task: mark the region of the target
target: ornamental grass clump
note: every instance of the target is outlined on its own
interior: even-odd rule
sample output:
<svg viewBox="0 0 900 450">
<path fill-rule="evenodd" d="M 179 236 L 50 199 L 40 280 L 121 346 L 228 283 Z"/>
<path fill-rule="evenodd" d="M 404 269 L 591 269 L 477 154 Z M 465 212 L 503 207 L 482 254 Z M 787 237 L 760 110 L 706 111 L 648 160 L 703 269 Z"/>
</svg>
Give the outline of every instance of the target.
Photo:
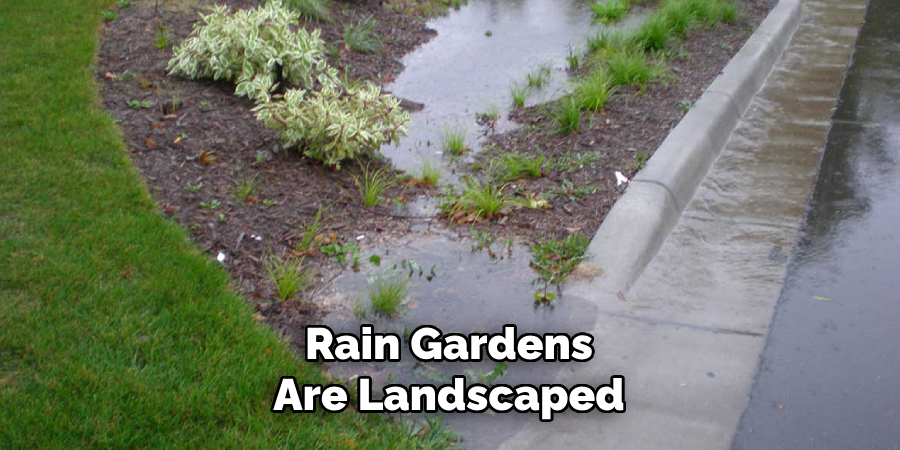
<svg viewBox="0 0 900 450">
<path fill-rule="evenodd" d="M 336 72 L 327 68 L 323 54 L 325 46 L 317 29 L 310 33 L 299 27 L 298 16 L 276 0 L 254 9 L 243 9 L 232 12 L 225 6 L 216 6 L 210 14 L 202 15 L 189 37 L 175 48 L 173 57 L 166 68 L 171 75 L 182 75 L 194 79 L 207 78 L 237 82 L 236 94 L 256 99 L 266 95 L 278 84 L 286 82 L 309 89 L 321 78 L 328 82 L 333 82 Z"/>
</svg>

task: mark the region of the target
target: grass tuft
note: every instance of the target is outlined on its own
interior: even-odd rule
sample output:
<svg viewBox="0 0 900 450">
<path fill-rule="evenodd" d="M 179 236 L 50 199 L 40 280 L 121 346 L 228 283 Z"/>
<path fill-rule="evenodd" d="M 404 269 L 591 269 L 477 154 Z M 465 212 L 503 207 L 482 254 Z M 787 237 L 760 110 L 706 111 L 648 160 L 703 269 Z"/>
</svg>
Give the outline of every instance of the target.
<svg viewBox="0 0 900 450">
<path fill-rule="evenodd" d="M 418 178 L 421 183 L 427 186 L 438 186 L 442 175 L 440 169 L 429 160 L 425 160 L 422 164 Z"/>
<path fill-rule="evenodd" d="M 344 41 L 345 46 L 353 50 L 363 53 L 377 53 L 381 51 L 382 45 L 381 39 L 377 35 L 374 30 L 375 23 L 373 17 L 370 15 L 361 20 L 355 25 L 349 25 L 344 28 Z"/>
<path fill-rule="evenodd" d="M 663 50 L 674 32 L 663 15 L 656 14 L 646 20 L 632 37 L 633 43 L 646 51 L 654 51 Z"/>
<path fill-rule="evenodd" d="M 282 0 L 282 4 L 291 10 L 299 14 L 301 18 L 309 20 L 324 22 L 332 22 L 333 19 L 331 14 L 329 2 L 325 0 Z"/>
<path fill-rule="evenodd" d="M 518 108 L 521 108 L 525 106 L 525 102 L 529 91 L 529 86 L 517 83 L 513 83 L 510 87 L 510 93 L 513 105 Z"/>
<path fill-rule="evenodd" d="M 544 160 L 544 156 L 538 156 L 532 157 L 519 153 L 506 153 L 496 158 L 494 162 L 499 169 L 501 174 L 499 178 L 503 180 L 508 181 L 524 178 L 537 178 L 542 176 L 542 169 Z"/>
<path fill-rule="evenodd" d="M 661 76 L 664 70 L 664 65 L 662 61 L 654 63 L 649 62 L 643 53 L 636 51 L 617 51 L 611 55 L 607 61 L 610 79 L 615 85 L 630 85 L 642 87 Z"/>
<path fill-rule="evenodd" d="M 308 270 L 303 267 L 303 258 L 291 260 L 286 260 L 272 255 L 268 260 L 266 264 L 267 273 L 270 279 L 276 287 L 279 299 L 282 302 L 293 298 L 300 292 L 306 289 L 312 285 L 311 274 Z"/>
<path fill-rule="evenodd" d="M 400 308 L 407 300 L 409 284 L 409 278 L 403 274 L 395 273 L 390 273 L 378 276 L 371 280 L 372 286 L 369 292 L 369 297 L 374 311 L 386 317 L 395 317 L 398 313 Z"/>
<path fill-rule="evenodd" d="M 607 23 L 613 23 L 619 21 L 627 12 L 629 8 L 629 4 L 627 0 L 601 0 L 590 4 L 594 14 L 594 20 L 598 22 Z"/>
<path fill-rule="evenodd" d="M 569 134 L 577 132 L 580 128 L 581 114 L 581 106 L 578 100 L 571 97 L 567 97 L 562 100 L 558 108 L 553 115 L 555 121 L 561 134 Z"/>
<path fill-rule="evenodd" d="M 315 237 L 322 233 L 324 228 L 323 219 L 324 214 L 327 209 L 328 208 L 320 205 L 313 219 L 307 227 L 300 241 L 295 246 L 295 248 L 298 252 L 303 253 L 307 252 L 313 248 L 312 245 L 315 241 Z"/>
<path fill-rule="evenodd" d="M 606 104 L 609 98 L 616 90 L 615 84 L 607 70 L 597 70 L 586 77 L 580 84 L 576 86 L 572 95 L 575 100 L 581 109 L 594 112 L 601 110 Z"/>
<path fill-rule="evenodd" d="M 445 153 L 456 156 L 462 155 L 467 149 L 465 141 L 466 137 L 466 133 L 464 129 L 454 127 L 445 129 L 441 138 L 442 151 Z"/>
<path fill-rule="evenodd" d="M 363 176 L 354 178 L 365 206 L 372 207 L 376 206 L 381 203 L 384 192 L 394 184 L 395 180 L 383 169 L 370 170 L 369 165 L 366 165 L 363 169 Z"/>
<path fill-rule="evenodd" d="M 549 78 L 552 73 L 552 69 L 550 65 L 546 64 L 542 64 L 532 72 L 526 75 L 526 86 L 530 88 L 542 88 L 549 80 Z"/>
</svg>

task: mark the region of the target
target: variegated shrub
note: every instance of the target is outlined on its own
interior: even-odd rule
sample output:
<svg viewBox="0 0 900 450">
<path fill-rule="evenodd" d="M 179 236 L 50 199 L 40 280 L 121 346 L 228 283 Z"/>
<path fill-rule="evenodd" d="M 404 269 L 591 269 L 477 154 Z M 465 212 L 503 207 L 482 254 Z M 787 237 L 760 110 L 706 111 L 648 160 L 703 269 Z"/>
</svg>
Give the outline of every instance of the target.
<svg viewBox="0 0 900 450">
<path fill-rule="evenodd" d="M 298 15 L 283 6 L 279 0 L 273 0 L 258 8 L 239 10 L 231 13 L 226 6 L 216 6 L 210 14 L 202 15 L 189 37 L 176 48 L 168 66 L 169 73 L 186 76 L 194 79 L 203 78 L 222 79 L 236 82 L 238 86 L 236 93 L 256 99 L 267 94 L 281 80 L 310 89 L 321 74 L 333 76 L 333 71 L 328 71 L 323 54 L 324 45 L 318 30 L 309 33 L 298 26 Z"/>
<path fill-rule="evenodd" d="M 409 114 L 401 108 L 397 98 L 381 93 L 381 88 L 368 83 L 360 85 L 341 88 L 335 85 L 326 85 L 319 91 L 288 89 L 282 99 L 263 99 L 254 110 L 258 118 L 269 127 L 279 131 L 285 146 L 299 148 L 306 156 L 314 158 L 339 168 L 341 161 L 374 153 L 384 144 L 399 141 L 400 136 L 407 133 L 405 125 L 409 120 Z"/>
</svg>

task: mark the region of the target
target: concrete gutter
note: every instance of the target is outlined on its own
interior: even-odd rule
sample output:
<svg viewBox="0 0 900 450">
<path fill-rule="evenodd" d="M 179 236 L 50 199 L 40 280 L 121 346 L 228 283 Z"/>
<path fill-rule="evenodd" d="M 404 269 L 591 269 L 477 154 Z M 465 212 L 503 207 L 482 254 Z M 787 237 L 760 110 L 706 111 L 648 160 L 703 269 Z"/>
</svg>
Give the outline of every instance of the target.
<svg viewBox="0 0 900 450">
<path fill-rule="evenodd" d="M 801 4 L 799 0 L 781 0 L 701 97 L 655 152 L 646 165 L 631 182 L 625 193 L 616 203 L 593 238 L 589 248 L 590 258 L 584 263 L 601 268 L 605 275 L 602 281 L 607 292 L 627 292 L 662 246 L 748 108 L 754 96 L 760 89 L 797 28 L 801 18 Z"/>
</svg>

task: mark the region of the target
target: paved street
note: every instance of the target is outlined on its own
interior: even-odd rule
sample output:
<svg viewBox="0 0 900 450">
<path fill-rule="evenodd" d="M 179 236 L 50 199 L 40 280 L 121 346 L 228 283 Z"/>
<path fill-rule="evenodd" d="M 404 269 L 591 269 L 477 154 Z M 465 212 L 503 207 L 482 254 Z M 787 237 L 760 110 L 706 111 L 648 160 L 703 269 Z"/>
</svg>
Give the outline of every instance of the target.
<svg viewBox="0 0 900 450">
<path fill-rule="evenodd" d="M 794 449 L 900 449 L 900 273 L 900 26 L 900 8 L 895 0 L 872 0 L 840 98 L 800 243 L 793 256 L 751 396 L 732 446 L 733 450 Z"/>
</svg>

